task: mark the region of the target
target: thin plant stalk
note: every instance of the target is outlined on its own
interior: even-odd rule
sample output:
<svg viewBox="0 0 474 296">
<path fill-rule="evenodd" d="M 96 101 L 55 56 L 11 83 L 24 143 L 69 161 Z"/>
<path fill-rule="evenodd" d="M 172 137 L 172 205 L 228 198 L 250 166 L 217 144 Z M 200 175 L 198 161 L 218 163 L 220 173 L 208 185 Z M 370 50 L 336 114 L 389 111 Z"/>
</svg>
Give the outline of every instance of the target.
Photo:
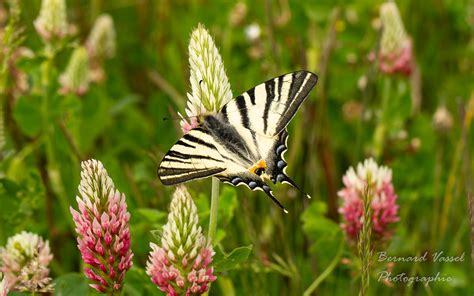
<svg viewBox="0 0 474 296">
<path fill-rule="evenodd" d="M 367 184 L 368 184 L 365 190 L 363 198 L 364 203 L 363 222 L 362 228 L 359 234 L 358 239 L 358 248 L 359 256 L 361 263 L 361 286 L 359 294 L 361 296 L 367 295 L 368 290 L 369 286 L 370 274 L 370 262 L 372 255 L 370 242 L 372 230 L 372 217 L 371 209 L 372 193 L 370 188 L 371 180 L 370 176 L 368 176 Z"/>
<path fill-rule="evenodd" d="M 220 185 L 219 181 L 216 177 L 212 177 L 211 201 L 210 212 L 210 217 L 208 235 L 208 242 L 213 243 L 215 239 L 217 226 L 218 208 L 219 187 Z"/>
<path fill-rule="evenodd" d="M 474 268 L 474 202 L 473 197 L 471 193 L 468 193 L 468 204 L 470 227 L 471 250 L 471 262 Z"/>
<path fill-rule="evenodd" d="M 344 244 L 342 238 L 339 247 L 338 252 L 329 265 L 312 283 L 308 288 L 304 291 L 303 296 L 310 296 L 324 280 L 327 276 L 329 276 L 336 266 L 340 259 L 343 253 L 343 249 Z"/>
<path fill-rule="evenodd" d="M 386 132 L 386 125 L 388 118 L 388 103 L 390 99 L 392 84 L 391 77 L 385 77 L 383 82 L 382 105 L 382 114 L 379 122 L 376 128 L 374 135 L 374 156 L 377 160 L 380 158 L 383 152 Z"/>
<path fill-rule="evenodd" d="M 69 203 L 66 196 L 65 190 L 55 156 L 53 138 L 54 128 L 50 120 L 50 113 L 49 98 L 53 96 L 50 89 L 52 81 L 54 68 L 54 60 L 57 52 L 57 48 L 50 46 L 52 45 L 47 44 L 45 50 L 47 58 L 46 59 L 42 66 L 43 81 L 42 79 L 43 89 L 42 111 L 43 117 L 43 128 L 45 128 L 45 148 L 47 161 L 47 165 L 46 169 L 52 186 L 53 187 L 58 199 L 62 210 L 65 216 L 69 216 Z M 74 230 L 74 225 L 71 219 L 67 219 L 69 226 Z"/>
<path fill-rule="evenodd" d="M 464 184 L 466 195 L 467 195 L 470 232 L 471 248 L 471 262 L 474 268 L 474 202 L 472 194 L 474 190 L 473 178 L 472 169 L 472 163 L 471 154 L 472 148 L 470 145 L 469 136 L 473 134 L 470 132 L 471 122 L 474 117 L 474 92 L 469 101 L 466 105 L 463 118 L 463 123 L 461 136 L 463 143 L 462 162 L 463 164 L 462 169 L 464 177 Z"/>
<path fill-rule="evenodd" d="M 468 145 L 467 136 L 469 132 L 474 112 L 474 96 L 472 96 L 468 103 L 466 112 L 462 121 L 462 137 L 458 140 L 453 156 L 446 186 L 442 209 L 440 216 L 439 233 L 440 233 L 439 237 L 443 238 L 447 230 L 449 222 L 449 211 L 455 195 L 455 187 L 458 180 L 457 176 L 461 165 L 463 165 L 465 182 L 470 182 L 469 171 L 467 164 L 470 163 L 468 154 L 466 154 Z M 466 185 L 466 194 L 469 194 L 470 190 L 468 183 Z"/>
</svg>

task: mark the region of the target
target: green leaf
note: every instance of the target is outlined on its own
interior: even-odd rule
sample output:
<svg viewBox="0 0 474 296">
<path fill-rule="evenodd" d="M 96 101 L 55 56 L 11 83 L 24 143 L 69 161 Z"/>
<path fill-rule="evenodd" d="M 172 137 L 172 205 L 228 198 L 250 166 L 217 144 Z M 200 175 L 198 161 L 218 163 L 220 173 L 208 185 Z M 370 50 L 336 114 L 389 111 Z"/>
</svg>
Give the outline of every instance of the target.
<svg viewBox="0 0 474 296">
<path fill-rule="evenodd" d="M 149 242 L 155 240 L 160 242 L 161 233 L 161 229 L 166 221 L 167 213 L 155 209 L 145 208 L 139 208 L 131 212 L 132 216 L 130 229 L 132 238 L 132 249 L 138 253 L 147 253 L 149 250 Z M 154 232 L 160 235 L 155 236 Z M 139 239 L 133 239 L 134 238 L 141 238 Z"/>
<path fill-rule="evenodd" d="M 222 228 L 226 226 L 232 219 L 234 215 L 234 212 L 237 206 L 237 193 L 233 187 L 227 186 L 223 186 L 221 190 L 219 197 L 218 212 L 218 226 Z"/>
<path fill-rule="evenodd" d="M 37 135 L 41 131 L 42 127 L 44 113 L 43 115 L 40 111 L 41 109 L 41 98 L 34 96 L 23 96 L 19 98 L 14 110 L 14 116 L 15 120 L 18 124 L 23 132 L 28 136 L 33 137 Z"/>
<path fill-rule="evenodd" d="M 78 131 L 79 133 L 79 142 L 81 150 L 86 150 L 90 149 L 96 139 L 105 129 L 111 121 L 111 117 L 107 113 L 108 104 L 107 99 L 101 92 L 96 91 L 89 94 L 82 99 L 81 118 Z"/>
<path fill-rule="evenodd" d="M 223 253 L 222 251 L 218 249 L 214 258 L 214 268 L 216 272 L 221 272 L 236 269 L 239 265 L 247 260 L 250 253 L 252 249 L 252 245 L 244 246 L 236 248 L 228 254 Z"/>
<path fill-rule="evenodd" d="M 87 280 L 82 274 L 74 273 L 70 273 L 59 277 L 54 281 L 55 286 L 54 289 L 54 295 L 57 296 L 76 296 L 74 295 L 80 296 L 89 294 L 89 288 Z"/>
<path fill-rule="evenodd" d="M 138 215 L 142 216 L 142 218 L 148 222 L 153 223 L 157 223 L 164 222 L 165 218 L 168 217 L 166 213 L 155 209 L 145 208 L 140 208 L 135 210 L 135 214 Z"/>
<path fill-rule="evenodd" d="M 302 215 L 303 225 L 303 229 L 308 238 L 313 242 L 311 246 L 310 251 L 320 258 L 319 263 L 322 267 L 326 267 L 330 262 L 330 258 L 333 258 L 336 254 L 339 248 L 339 244 L 341 243 L 342 232 L 338 224 L 324 216 L 327 210 L 327 206 L 323 202 L 315 201 L 306 210 Z"/>
<path fill-rule="evenodd" d="M 151 282 L 150 277 L 146 273 L 144 269 L 134 266 L 125 274 L 124 286 L 123 289 L 124 295 L 135 296 L 148 295 L 164 295 L 164 293 L 160 294 L 160 292 L 156 286 Z"/>
<path fill-rule="evenodd" d="M 199 220 L 200 225 L 206 225 L 209 223 L 210 207 L 210 191 L 209 194 L 201 193 L 198 194 L 196 199 L 195 197 L 194 199 L 198 212 Z M 194 196 L 196 195 L 191 195 Z"/>
<path fill-rule="evenodd" d="M 226 237 L 226 233 L 225 227 L 233 220 L 235 210 L 238 204 L 237 193 L 233 187 L 223 186 L 220 192 L 218 204 L 218 214 L 217 231 L 215 241 L 217 243 Z M 206 230 L 209 223 L 210 207 L 210 191 L 209 194 L 201 193 L 198 194 L 194 201 L 198 210 L 199 220 L 199 224 L 204 227 L 202 228 Z"/>
</svg>

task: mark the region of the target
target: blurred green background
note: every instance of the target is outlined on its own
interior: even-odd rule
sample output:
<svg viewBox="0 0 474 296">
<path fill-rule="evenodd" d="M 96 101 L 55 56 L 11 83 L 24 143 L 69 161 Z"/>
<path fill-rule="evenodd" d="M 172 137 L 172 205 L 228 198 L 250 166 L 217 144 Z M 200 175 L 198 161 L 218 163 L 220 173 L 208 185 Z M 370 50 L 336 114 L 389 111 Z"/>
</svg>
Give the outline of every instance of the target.
<svg viewBox="0 0 474 296">
<path fill-rule="evenodd" d="M 161 157 L 181 135 L 178 122 L 176 112 L 184 112 L 186 92 L 190 90 L 187 49 L 190 33 L 200 22 L 208 28 L 223 58 L 234 96 L 274 76 L 300 69 L 307 69 L 320 75 L 318 84 L 289 126 L 288 172 L 314 199 L 306 200 L 288 186 L 279 185 L 274 193 L 290 212 L 287 216 L 261 193 L 222 184 L 218 232 L 218 252 L 229 252 L 238 247 L 252 246 L 248 259 L 229 270 L 221 270 L 211 290 L 210 295 L 301 295 L 319 276 L 322 281 L 314 292 L 318 295 L 353 295 L 359 292 L 360 269 L 355 248 L 348 243 L 339 227 L 337 191 L 342 188 L 342 176 L 348 168 L 374 154 L 378 163 L 392 167 L 395 190 L 398 196 L 400 221 L 393 226 L 393 238 L 379 247 L 394 256 L 412 256 L 439 251 L 458 256 L 465 252 L 465 260 L 459 263 L 397 263 L 391 266 L 373 261 L 370 295 L 470 295 L 474 292 L 467 192 L 473 189 L 472 159 L 474 102 L 474 2 L 469 0 L 396 1 L 408 34 L 412 39 L 417 68 L 410 77 L 381 74 L 368 56 L 378 48 L 380 36 L 379 8 L 383 1 L 241 1 L 100 1 L 67 1 L 68 21 L 74 33 L 53 61 L 45 96 L 40 87 L 44 84 L 44 45 L 33 26 L 41 5 L 39 0 L 21 2 L 21 45 L 31 51 L 28 57 L 15 60 L 7 72 L 7 82 L 2 93 L 3 123 L 0 171 L 0 245 L 4 245 L 8 237 L 22 230 L 37 232 L 50 241 L 53 254 L 52 276 L 68 287 L 77 284 L 76 293 L 85 293 L 85 279 L 81 276 L 63 275 L 80 271 L 80 257 L 68 208 L 74 206 L 80 177 L 80 161 L 91 158 L 102 161 L 118 190 L 125 193 L 131 214 L 132 246 L 135 267 L 127 274 L 125 293 L 129 295 L 161 294 L 143 272 L 153 231 L 166 222 L 167 209 L 174 188 L 163 186 L 155 174 Z M 91 84 L 85 96 L 59 94 L 58 77 L 65 69 L 74 48 L 84 43 L 97 17 L 103 13 L 111 14 L 115 24 L 117 48 L 116 56 L 104 63 L 105 80 Z M 429 284 L 384 283 L 377 281 L 378 272 L 389 268 L 396 274 L 435 276 L 437 272 L 453 277 L 454 281 Z M 190 182 L 188 187 L 198 206 L 201 224 L 205 230 L 208 223 L 211 180 Z M 451 115 L 451 124 L 440 129 L 433 122 L 434 112 L 444 105 Z M 3 29 L 8 19 L 8 4 L 2 2 L 0 16 Z M 373 134 L 382 124 L 385 132 L 381 143 Z M 390 92 L 383 94 L 387 79 L 391 81 Z M 249 28 L 258 29 L 257 38 L 248 32 Z M 18 92 L 19 84 L 26 81 L 26 89 Z M 382 106 L 383 95 L 388 95 L 387 105 Z M 24 73 L 23 82 L 18 79 L 18 72 Z"/>
</svg>

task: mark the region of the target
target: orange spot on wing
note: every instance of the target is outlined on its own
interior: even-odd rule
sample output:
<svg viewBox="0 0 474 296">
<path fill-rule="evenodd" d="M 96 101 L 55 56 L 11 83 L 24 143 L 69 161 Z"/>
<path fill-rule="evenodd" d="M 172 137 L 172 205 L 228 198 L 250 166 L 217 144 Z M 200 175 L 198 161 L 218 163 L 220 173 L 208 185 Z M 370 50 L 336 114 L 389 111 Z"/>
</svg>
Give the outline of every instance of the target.
<svg viewBox="0 0 474 296">
<path fill-rule="evenodd" d="M 248 169 L 248 171 L 255 174 L 255 171 L 259 168 L 267 169 L 266 168 L 266 163 L 263 159 L 259 161 Z"/>
</svg>

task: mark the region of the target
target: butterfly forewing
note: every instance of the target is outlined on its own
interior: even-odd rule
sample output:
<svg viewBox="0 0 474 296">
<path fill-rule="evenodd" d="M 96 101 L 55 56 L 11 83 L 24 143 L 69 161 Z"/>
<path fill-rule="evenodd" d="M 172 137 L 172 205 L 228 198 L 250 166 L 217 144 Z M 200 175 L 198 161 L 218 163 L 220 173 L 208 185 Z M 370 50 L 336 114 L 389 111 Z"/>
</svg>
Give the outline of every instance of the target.
<svg viewBox="0 0 474 296">
<path fill-rule="evenodd" d="M 221 155 L 216 148 L 217 144 L 212 136 L 209 135 L 205 129 L 197 128 L 190 131 L 179 140 L 175 144 L 164 157 L 158 169 L 158 175 L 163 184 L 168 185 L 178 184 L 184 182 L 213 175 L 223 171 L 226 169 L 225 163 Z"/>
<path fill-rule="evenodd" d="M 242 127 L 253 131 L 259 134 L 269 136 L 274 136 L 280 133 L 294 116 L 301 104 L 308 95 L 317 82 L 317 76 L 311 72 L 303 71 L 299 71 L 279 76 L 265 82 L 249 90 L 228 103 L 221 109 L 221 113 L 224 118 L 235 127 Z"/>
</svg>

